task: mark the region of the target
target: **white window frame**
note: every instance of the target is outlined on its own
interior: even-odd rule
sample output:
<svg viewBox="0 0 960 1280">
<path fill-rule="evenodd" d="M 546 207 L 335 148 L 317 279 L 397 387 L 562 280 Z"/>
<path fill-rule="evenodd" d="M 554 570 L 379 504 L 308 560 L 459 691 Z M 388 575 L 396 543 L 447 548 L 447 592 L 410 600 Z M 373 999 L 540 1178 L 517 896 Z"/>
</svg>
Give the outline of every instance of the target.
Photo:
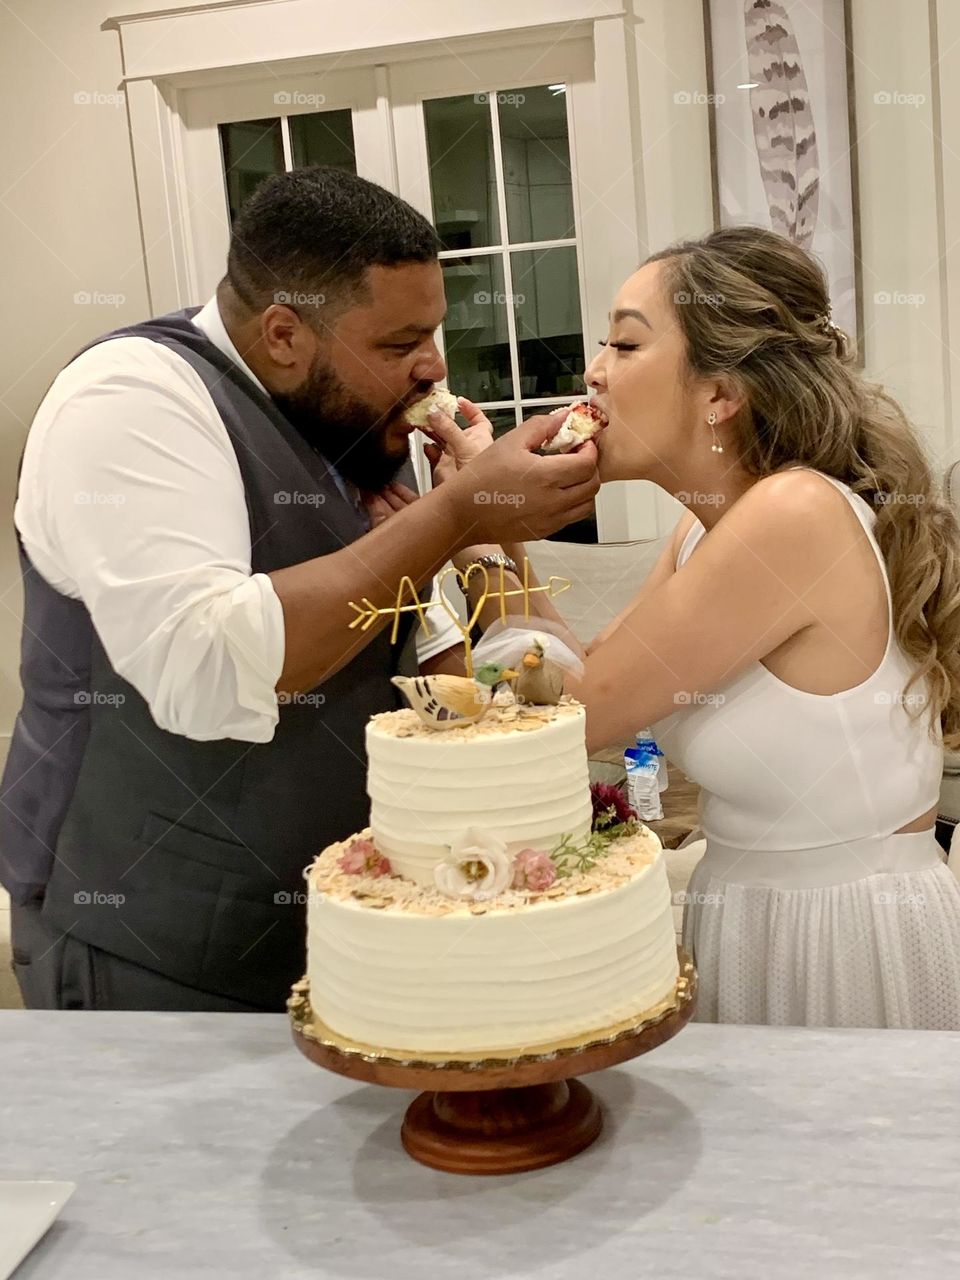
<svg viewBox="0 0 960 1280">
<path fill-rule="evenodd" d="M 389 141 L 397 113 L 391 111 L 388 77 L 397 64 L 435 54 L 465 57 L 481 51 L 528 48 L 534 56 L 568 40 L 592 40 L 595 77 L 570 139 L 580 184 L 592 192 L 591 202 L 579 201 L 583 331 L 587 359 L 606 328 L 606 314 L 615 289 L 645 255 L 646 213 L 642 193 L 635 99 L 636 52 L 631 16 L 622 0 L 526 0 L 522 7 L 509 0 L 489 0 L 481 16 L 469 5 L 454 4 L 431 14 L 404 8 L 403 15 L 377 0 L 357 0 L 346 10 L 319 9 L 311 0 L 287 0 L 284 4 L 238 3 L 135 15 L 106 23 L 120 31 L 151 309 L 158 313 L 205 299 L 196 253 L 197 239 L 216 231 L 215 214 L 207 213 L 189 188 L 188 173 L 198 142 L 185 123 L 186 93 L 215 85 L 219 93 L 263 76 L 314 78 L 318 70 L 366 68 L 373 73 L 375 94 L 367 108 L 370 125 Z M 662 496 L 643 482 L 605 486 L 597 509 L 601 541 L 656 536 L 665 531 Z M 388 145 L 367 175 L 396 191 L 398 178 Z M 619 235 L 596 235 L 591 229 L 613 209 Z M 227 210 L 220 210 L 222 232 Z"/>
</svg>

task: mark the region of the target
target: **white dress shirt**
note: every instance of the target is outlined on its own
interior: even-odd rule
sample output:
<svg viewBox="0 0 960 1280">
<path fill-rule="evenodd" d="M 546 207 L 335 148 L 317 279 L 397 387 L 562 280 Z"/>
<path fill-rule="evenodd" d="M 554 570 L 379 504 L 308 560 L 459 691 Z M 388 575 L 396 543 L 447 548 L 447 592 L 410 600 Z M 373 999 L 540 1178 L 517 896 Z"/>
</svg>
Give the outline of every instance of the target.
<svg viewBox="0 0 960 1280">
<path fill-rule="evenodd" d="M 252 573 L 250 533 L 241 473 L 228 433 L 201 378 L 189 363 L 171 349 L 144 337 L 121 337 L 102 343 L 82 354 L 59 374 L 39 407 L 27 439 L 14 520 L 35 569 L 60 593 L 84 602 L 113 668 L 145 698 L 159 727 L 198 740 L 230 738 L 254 742 L 270 741 L 279 718 L 275 686 L 284 662 L 283 611 L 268 574 Z M 262 386 L 232 344 L 213 298 L 192 322 L 257 384 Z M 430 609 L 431 635 L 417 634 L 420 662 L 458 643 L 461 637 L 443 608 Z"/>
</svg>

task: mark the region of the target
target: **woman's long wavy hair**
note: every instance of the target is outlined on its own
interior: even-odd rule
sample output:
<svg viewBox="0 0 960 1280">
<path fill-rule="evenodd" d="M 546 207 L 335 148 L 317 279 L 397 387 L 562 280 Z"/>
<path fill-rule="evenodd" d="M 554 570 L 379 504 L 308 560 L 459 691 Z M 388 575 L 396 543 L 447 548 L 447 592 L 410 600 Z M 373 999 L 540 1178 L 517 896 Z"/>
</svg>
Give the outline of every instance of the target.
<svg viewBox="0 0 960 1280">
<path fill-rule="evenodd" d="M 843 481 L 876 511 L 875 533 L 886 563 L 891 589 L 896 639 L 917 668 L 903 693 L 922 680 L 928 682 L 929 700 L 907 698 L 906 707 L 931 712 L 933 730 L 939 717 L 946 746 L 960 745 L 960 525 L 928 463 L 921 440 L 898 403 L 885 390 L 863 378 L 855 366 L 851 341 L 832 324 L 825 276 L 817 263 L 796 244 L 772 232 L 752 227 L 731 227 L 671 247 L 647 260 L 664 262 L 665 290 L 686 340 L 688 369 L 694 377 L 729 377 L 745 397 L 745 408 L 732 424 L 739 462 L 748 473 L 762 477 L 800 463 Z"/>
</svg>

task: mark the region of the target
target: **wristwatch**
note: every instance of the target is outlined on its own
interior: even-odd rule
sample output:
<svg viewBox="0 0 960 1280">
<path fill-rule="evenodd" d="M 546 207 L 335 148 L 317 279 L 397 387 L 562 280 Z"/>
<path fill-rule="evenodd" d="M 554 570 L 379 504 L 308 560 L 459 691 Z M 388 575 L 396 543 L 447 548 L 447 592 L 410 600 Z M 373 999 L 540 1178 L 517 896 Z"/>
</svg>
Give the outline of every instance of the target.
<svg viewBox="0 0 960 1280">
<path fill-rule="evenodd" d="M 519 570 L 516 561 L 502 553 L 492 553 L 479 556 L 471 563 L 479 565 L 487 569 L 498 568 L 504 568 L 519 577 Z"/>
</svg>

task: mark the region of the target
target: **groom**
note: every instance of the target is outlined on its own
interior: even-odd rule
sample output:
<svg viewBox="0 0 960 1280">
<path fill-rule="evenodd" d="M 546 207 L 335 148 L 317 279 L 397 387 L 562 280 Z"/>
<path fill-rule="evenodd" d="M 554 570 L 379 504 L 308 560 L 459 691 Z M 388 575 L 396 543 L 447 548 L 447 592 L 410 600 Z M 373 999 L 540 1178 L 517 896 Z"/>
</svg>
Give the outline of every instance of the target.
<svg viewBox="0 0 960 1280">
<path fill-rule="evenodd" d="M 351 631 L 351 600 L 391 604 L 405 575 L 429 592 L 431 576 L 460 547 L 546 536 L 597 491 L 595 454 L 543 458 L 533 452 L 551 431 L 546 419 L 534 420 L 494 443 L 434 491 L 371 522 L 366 498 L 411 475 L 405 412 L 446 373 L 433 338 L 445 309 L 436 233 L 412 207 L 373 184 L 336 170 L 308 167 L 265 181 L 241 211 L 232 234 L 226 275 L 207 306 L 163 316 L 105 336 L 80 353 L 57 378 L 37 412 L 25 450 L 16 512 L 25 590 L 22 654 L 23 699 L 2 784 L 0 878 L 11 894 L 14 965 L 28 1007 L 278 1011 L 304 966 L 303 868 L 320 848 L 366 824 L 364 726 L 370 715 L 396 706 L 390 680 L 399 671 L 454 669 L 450 632 L 414 636 L 408 620 L 395 646 L 383 626 Z M 509 504 L 477 500 L 492 491 L 515 495 Z"/>
</svg>

